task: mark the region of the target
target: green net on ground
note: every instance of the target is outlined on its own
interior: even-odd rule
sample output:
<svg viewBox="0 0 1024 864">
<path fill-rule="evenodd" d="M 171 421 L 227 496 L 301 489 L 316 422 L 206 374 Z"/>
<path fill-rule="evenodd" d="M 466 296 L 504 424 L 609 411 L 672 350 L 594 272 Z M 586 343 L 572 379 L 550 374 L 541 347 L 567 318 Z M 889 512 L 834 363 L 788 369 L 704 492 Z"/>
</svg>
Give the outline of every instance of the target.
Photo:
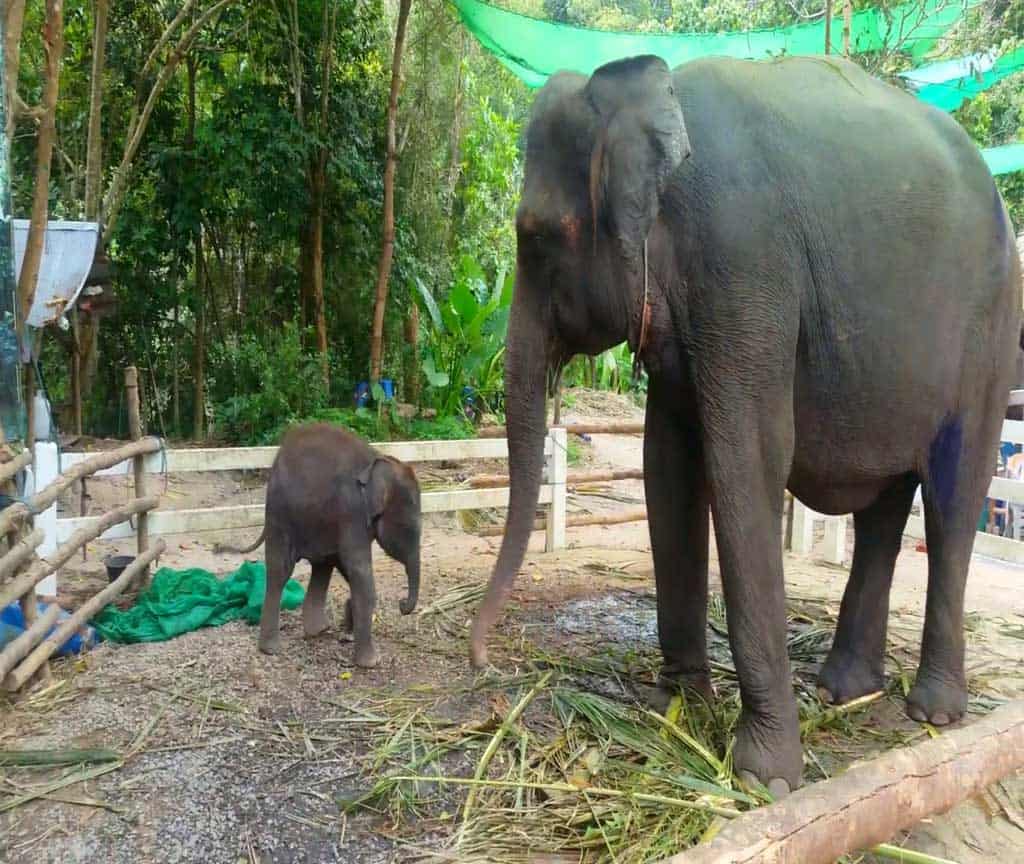
<svg viewBox="0 0 1024 864">
<path fill-rule="evenodd" d="M 236 571 L 221 579 L 209 571 L 200 569 L 176 570 L 162 568 L 154 575 L 151 586 L 138 599 L 135 605 L 123 611 L 110 604 L 91 622 L 103 639 L 118 643 L 129 643 L 162 641 L 205 627 L 219 626 L 231 621 L 242 619 L 256 624 L 261 616 L 266 584 L 265 565 L 261 562 L 246 562 Z M 283 593 L 282 609 L 295 609 L 303 602 L 304 588 L 294 580 L 289 580 Z"/>
<path fill-rule="evenodd" d="M 595 30 L 546 21 L 515 13 L 475 0 L 453 0 L 463 23 L 483 47 L 530 87 L 541 87 L 552 73 L 565 68 L 589 75 L 603 64 L 628 56 L 651 54 L 663 58 L 671 68 L 690 60 L 711 55 L 760 60 L 781 55 L 816 55 L 824 53 L 825 20 L 775 29 L 716 33 L 636 33 Z M 952 3 L 945 0 L 928 0 L 897 5 L 886 14 L 876 8 L 861 10 L 851 17 L 850 53 L 859 53 L 898 48 L 909 53 L 919 63 L 943 34 L 980 0 Z M 830 39 L 835 53 L 842 52 L 842 15 L 833 20 Z"/>
</svg>

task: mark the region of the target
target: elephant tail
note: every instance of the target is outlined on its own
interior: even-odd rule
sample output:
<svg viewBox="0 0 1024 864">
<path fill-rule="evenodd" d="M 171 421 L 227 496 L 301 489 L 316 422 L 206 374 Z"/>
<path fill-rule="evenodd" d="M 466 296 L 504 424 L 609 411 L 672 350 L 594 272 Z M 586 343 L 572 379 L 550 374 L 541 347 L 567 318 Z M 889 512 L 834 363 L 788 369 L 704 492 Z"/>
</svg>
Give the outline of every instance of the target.
<svg viewBox="0 0 1024 864">
<path fill-rule="evenodd" d="M 245 554 L 251 552 L 263 543 L 266 535 L 266 527 L 265 524 L 258 538 L 249 546 L 242 548 L 232 546 L 224 544 L 215 544 L 212 551 L 217 554 L 228 552 L 239 554 Z"/>
</svg>

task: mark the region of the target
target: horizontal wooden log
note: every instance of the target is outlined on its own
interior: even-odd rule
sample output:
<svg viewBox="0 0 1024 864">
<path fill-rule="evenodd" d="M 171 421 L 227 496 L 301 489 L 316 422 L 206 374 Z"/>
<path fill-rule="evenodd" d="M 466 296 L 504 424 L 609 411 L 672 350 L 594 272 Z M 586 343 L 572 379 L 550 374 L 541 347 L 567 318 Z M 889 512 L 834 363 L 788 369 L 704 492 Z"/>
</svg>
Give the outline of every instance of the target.
<svg viewBox="0 0 1024 864">
<path fill-rule="evenodd" d="M 0 511 L 0 536 L 5 536 L 10 532 L 18 528 L 32 515 L 25 503 L 17 502 Z"/>
<path fill-rule="evenodd" d="M 646 509 L 638 508 L 617 513 L 604 515 L 593 514 L 567 517 L 566 528 L 602 525 L 613 525 L 641 521 L 645 521 L 647 517 Z M 479 536 L 500 536 L 504 534 L 505 525 L 496 525 L 484 528 L 477 532 Z M 546 529 L 546 520 L 539 519 L 534 522 L 532 530 L 538 532 Z"/>
<path fill-rule="evenodd" d="M 9 691 L 19 690 L 31 677 L 60 647 L 95 615 L 129 587 L 165 549 L 165 541 L 160 537 L 150 549 L 138 556 L 115 581 L 87 601 L 59 625 L 53 634 L 47 638 L 26 657 L 24 661 L 4 678 L 4 687 Z"/>
<path fill-rule="evenodd" d="M 31 591 L 41 581 L 64 565 L 84 544 L 97 538 L 113 525 L 129 520 L 133 515 L 153 509 L 158 506 L 159 500 L 155 495 L 142 499 L 135 499 L 127 504 L 89 522 L 89 524 L 79 529 L 48 558 L 38 560 L 22 573 L 0 588 L 0 609 Z"/>
<path fill-rule="evenodd" d="M 176 449 L 151 453 L 146 456 L 144 464 L 147 473 L 172 473 L 211 472 L 233 470 L 264 470 L 270 468 L 279 449 L 275 446 L 257 447 L 203 448 Z M 395 442 L 378 442 L 370 444 L 380 453 L 409 463 L 507 458 L 507 442 L 499 439 L 458 439 L 450 440 Z M 125 461 L 94 472 L 95 477 L 130 476 L 133 472 L 132 465 Z M 62 453 L 61 458 L 61 470 L 65 472 L 94 457 L 87 453 Z M 550 452 L 550 439 L 545 443 L 545 452 Z"/>
<path fill-rule="evenodd" d="M 32 450 L 25 450 L 9 461 L 0 464 L 0 484 L 5 483 L 13 478 L 26 467 L 32 464 L 33 458 Z"/>
<path fill-rule="evenodd" d="M 37 528 L 17 543 L 0 558 L 0 582 L 15 574 L 31 556 L 33 552 L 42 542 L 45 536 L 43 531 Z"/>
<path fill-rule="evenodd" d="M 984 718 L 911 747 L 895 749 L 832 778 L 808 786 L 771 805 L 749 812 L 723 828 L 713 841 L 666 859 L 667 864 L 831 864 L 848 853 L 869 849 L 926 818 L 942 813 L 1024 767 L 1024 699 L 1003 705 Z"/>
<path fill-rule="evenodd" d="M 567 433 L 579 435 L 586 434 L 625 434 L 632 435 L 637 434 L 642 435 L 644 431 L 644 424 L 635 422 L 608 422 L 606 423 L 585 423 L 565 424 L 560 428 L 565 428 Z M 506 427 L 502 426 L 492 426 L 490 427 L 482 427 L 478 432 L 479 438 L 507 438 Z"/>
<path fill-rule="evenodd" d="M 53 602 L 44 613 L 13 641 L 7 644 L 0 654 L 0 681 L 39 644 L 59 618 L 61 608 Z"/>
<path fill-rule="evenodd" d="M 99 471 L 140 455 L 157 452 L 163 447 L 160 439 L 149 437 L 129 443 L 115 450 L 101 452 L 87 458 L 60 474 L 57 479 L 26 502 L 32 513 L 39 513 L 46 509 L 67 489 L 81 478 L 90 476 Z"/>
<path fill-rule="evenodd" d="M 566 479 L 566 485 L 570 486 L 576 484 L 598 482 L 608 482 L 632 479 L 643 479 L 643 469 L 625 469 L 623 470 L 603 470 L 568 472 Z M 470 478 L 470 485 L 474 488 L 498 488 L 508 486 L 510 481 L 509 474 L 482 474 Z"/>
</svg>

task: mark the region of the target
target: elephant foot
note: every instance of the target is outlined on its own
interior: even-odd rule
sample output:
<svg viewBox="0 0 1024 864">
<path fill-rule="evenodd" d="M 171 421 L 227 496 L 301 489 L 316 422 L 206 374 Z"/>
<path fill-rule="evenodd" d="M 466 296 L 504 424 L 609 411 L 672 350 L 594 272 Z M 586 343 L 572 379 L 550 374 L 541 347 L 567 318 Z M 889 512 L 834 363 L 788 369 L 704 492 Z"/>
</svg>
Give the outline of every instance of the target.
<svg viewBox="0 0 1024 864">
<path fill-rule="evenodd" d="M 765 785 L 774 798 L 782 797 L 801 785 L 803 755 L 799 732 L 799 724 L 794 702 L 792 709 L 786 709 L 786 716 L 764 717 L 745 713 L 736 731 L 736 741 L 733 753 L 735 770 L 738 777 L 749 786 L 753 780 Z"/>
<path fill-rule="evenodd" d="M 823 703 L 835 705 L 841 705 L 868 694 L 884 689 L 885 683 L 884 669 L 878 664 L 872 664 L 864 658 L 848 652 L 833 649 L 819 671 L 818 680 L 818 695 Z"/>
<path fill-rule="evenodd" d="M 260 636 L 258 643 L 259 651 L 270 656 L 280 653 L 281 649 L 281 642 L 280 635 L 278 634 L 271 637 Z"/>
<path fill-rule="evenodd" d="M 963 680 L 955 681 L 947 677 L 940 677 L 920 670 L 916 681 L 906 699 L 908 717 L 919 722 L 928 722 L 935 726 L 945 726 L 960 720 L 966 712 L 968 695 L 966 684 Z"/>
<path fill-rule="evenodd" d="M 303 619 L 304 631 L 307 638 L 312 638 L 320 635 L 329 628 L 329 622 L 325 610 L 322 608 L 314 611 L 304 611 Z"/>
<path fill-rule="evenodd" d="M 343 623 L 343 629 L 350 634 L 354 629 L 354 619 L 350 599 L 346 599 L 344 606 Z"/>
<path fill-rule="evenodd" d="M 694 692 L 709 702 L 715 699 L 715 692 L 711 682 L 710 673 L 707 667 L 678 671 L 665 667 L 658 676 L 657 688 L 669 691 L 671 696 L 679 689 Z"/>
<path fill-rule="evenodd" d="M 360 667 L 369 669 L 374 668 L 379 664 L 379 657 L 374 646 L 372 644 L 368 646 L 361 646 L 356 648 L 354 660 L 355 664 Z"/>
</svg>

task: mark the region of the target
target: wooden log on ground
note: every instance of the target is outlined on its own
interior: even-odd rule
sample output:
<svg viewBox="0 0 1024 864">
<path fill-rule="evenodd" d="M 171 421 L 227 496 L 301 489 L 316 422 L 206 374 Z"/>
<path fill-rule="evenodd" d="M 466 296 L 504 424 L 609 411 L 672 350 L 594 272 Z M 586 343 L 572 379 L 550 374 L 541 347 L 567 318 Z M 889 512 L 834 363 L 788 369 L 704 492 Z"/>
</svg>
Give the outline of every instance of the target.
<svg viewBox="0 0 1024 864">
<path fill-rule="evenodd" d="M 0 464 L 0 485 L 7 482 L 15 477 L 19 472 L 32 463 L 33 457 L 31 450 L 25 450 L 9 461 Z"/>
<path fill-rule="evenodd" d="M 10 549 L 0 559 L 0 582 L 14 574 L 32 554 L 35 549 L 39 546 L 44 538 L 44 532 L 37 528 L 18 542 L 14 543 Z"/>
<path fill-rule="evenodd" d="M 566 483 L 569 487 L 575 484 L 597 482 L 608 482 L 632 479 L 643 479 L 643 469 L 624 469 L 622 470 L 603 470 L 572 472 L 567 473 Z M 509 486 L 510 477 L 506 474 L 481 474 L 470 479 L 471 488 L 501 488 Z"/>
<path fill-rule="evenodd" d="M 136 499 L 121 507 L 106 513 L 95 522 L 78 530 L 48 558 L 37 561 L 24 572 L 0 588 L 0 609 L 21 597 L 34 588 L 37 584 L 66 563 L 82 545 L 98 537 L 111 527 L 127 520 L 135 514 L 153 509 L 158 506 L 159 500 L 155 495 L 144 499 Z"/>
<path fill-rule="evenodd" d="M 580 435 L 585 434 L 617 434 L 642 435 L 644 431 L 644 424 L 635 422 L 611 422 L 607 423 L 587 423 L 565 424 L 563 428 L 570 434 Z M 506 427 L 502 426 L 482 427 L 478 432 L 478 438 L 507 438 Z"/>
<path fill-rule="evenodd" d="M 85 603 L 58 626 L 55 632 L 30 653 L 22 663 L 5 677 L 3 686 L 9 691 L 15 691 L 21 688 L 37 669 L 51 657 L 60 647 L 95 615 L 129 587 L 165 549 L 165 542 L 161 537 L 151 549 L 136 558 L 117 579 Z"/>
<path fill-rule="evenodd" d="M 950 731 L 912 747 L 895 749 L 824 782 L 814 783 L 769 806 L 752 811 L 726 826 L 712 842 L 667 858 L 665 864 L 832 864 L 843 855 L 875 846 L 928 817 L 942 813 L 1024 767 L 1024 699 L 1006 704 L 968 726 Z"/>
<path fill-rule="evenodd" d="M 21 634 L 14 640 L 6 645 L 0 655 L 0 681 L 39 644 L 59 618 L 61 608 L 54 602 L 47 609 L 45 613 L 39 617 Z"/>
<path fill-rule="evenodd" d="M 606 515 L 595 515 L 569 516 L 566 521 L 566 528 L 602 525 L 614 525 L 647 520 L 647 513 L 645 508 L 639 508 Z M 477 532 L 479 536 L 502 536 L 505 529 L 503 525 L 496 525 L 484 528 Z M 534 522 L 533 531 L 543 531 L 546 527 L 546 520 L 539 519 Z"/>
</svg>

